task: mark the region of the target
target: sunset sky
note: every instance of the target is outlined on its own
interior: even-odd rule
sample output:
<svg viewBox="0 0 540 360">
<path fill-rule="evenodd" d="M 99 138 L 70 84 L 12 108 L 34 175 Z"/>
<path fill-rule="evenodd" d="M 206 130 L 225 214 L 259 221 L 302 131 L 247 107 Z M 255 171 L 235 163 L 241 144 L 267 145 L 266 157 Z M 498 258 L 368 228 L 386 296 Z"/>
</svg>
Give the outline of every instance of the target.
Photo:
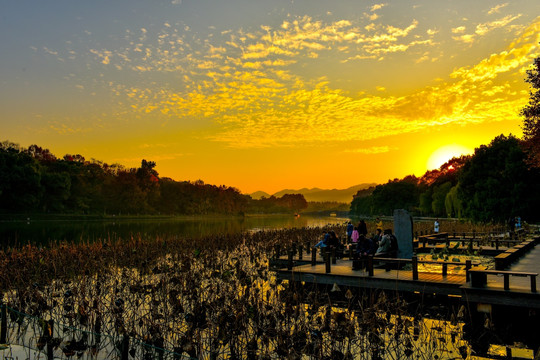
<svg viewBox="0 0 540 360">
<path fill-rule="evenodd" d="M 34 144 L 50 149 L 58 158 L 68 153 L 136 168 L 143 159 L 156 161 L 159 174 L 179 181 L 201 179 L 206 183 L 233 186 L 246 193 L 262 190 L 270 193 L 286 188 L 344 188 L 364 182 L 382 183 L 411 174 L 420 176 L 449 156 L 472 151 L 501 133 L 521 136 L 519 111 L 529 98 L 525 71 L 540 54 L 540 0 L 487 1 L 483 0 L 419 1 L 237 0 L 86 0 L 0 0 L 0 141 L 8 140 L 24 147 Z"/>
</svg>

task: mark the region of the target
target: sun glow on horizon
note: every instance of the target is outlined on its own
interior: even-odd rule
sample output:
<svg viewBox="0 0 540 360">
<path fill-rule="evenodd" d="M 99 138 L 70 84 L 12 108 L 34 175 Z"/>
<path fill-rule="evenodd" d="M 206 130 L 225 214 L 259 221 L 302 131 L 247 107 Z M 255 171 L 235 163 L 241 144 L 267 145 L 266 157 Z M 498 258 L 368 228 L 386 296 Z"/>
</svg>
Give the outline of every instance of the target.
<svg viewBox="0 0 540 360">
<path fill-rule="evenodd" d="M 454 157 L 459 157 L 463 155 L 467 155 L 471 154 L 475 151 L 468 147 L 458 144 L 451 144 L 440 147 L 431 154 L 427 162 L 427 169 L 430 170 L 437 169 Z"/>
<path fill-rule="evenodd" d="M 76 154 L 129 168 L 138 167 L 143 159 L 156 162 L 159 175 L 179 181 L 195 181 L 232 186 L 249 193 L 261 190 L 271 193 L 286 189 L 315 188 L 342 189 L 362 183 L 380 183 L 437 168 L 454 156 L 468 153 L 502 133 L 521 133 L 519 111 L 527 102 L 529 91 L 525 80 L 527 70 L 540 51 L 540 0 L 525 0 L 499 5 L 489 0 L 478 0 L 473 4 L 452 1 L 432 7 L 432 1 L 379 3 L 351 2 L 344 6 L 342 2 L 238 1 L 227 2 L 166 0 L 156 7 L 153 3 L 122 0 L 114 8 L 99 2 L 56 2 L 52 10 L 48 1 L 8 1 L 2 8 L 6 21 L 0 21 L 3 50 L 0 54 L 0 127 L 3 140 L 47 148 L 56 155 Z"/>
</svg>

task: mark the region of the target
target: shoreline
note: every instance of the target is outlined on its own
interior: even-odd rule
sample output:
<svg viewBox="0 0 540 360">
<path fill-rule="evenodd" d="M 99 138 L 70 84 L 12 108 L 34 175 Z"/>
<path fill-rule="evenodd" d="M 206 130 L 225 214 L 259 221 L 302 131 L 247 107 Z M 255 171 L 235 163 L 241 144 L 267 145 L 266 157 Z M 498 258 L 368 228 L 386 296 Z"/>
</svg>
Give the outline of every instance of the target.
<svg viewBox="0 0 540 360">
<path fill-rule="evenodd" d="M 60 221 L 116 221 L 139 220 L 143 221 L 148 220 L 193 220 L 216 219 L 231 219 L 254 218 L 281 218 L 295 215 L 291 213 L 267 213 L 269 214 L 259 213 L 231 214 L 207 214 L 185 215 L 153 215 L 149 214 L 139 215 L 123 215 L 109 214 L 103 215 L 93 214 L 89 215 L 79 214 L 43 214 L 39 213 L 21 214 L 15 214 L 0 214 L 0 223 L 15 222 Z M 317 216 L 326 216 L 325 214 L 309 213 L 300 213 L 300 215 Z"/>
</svg>

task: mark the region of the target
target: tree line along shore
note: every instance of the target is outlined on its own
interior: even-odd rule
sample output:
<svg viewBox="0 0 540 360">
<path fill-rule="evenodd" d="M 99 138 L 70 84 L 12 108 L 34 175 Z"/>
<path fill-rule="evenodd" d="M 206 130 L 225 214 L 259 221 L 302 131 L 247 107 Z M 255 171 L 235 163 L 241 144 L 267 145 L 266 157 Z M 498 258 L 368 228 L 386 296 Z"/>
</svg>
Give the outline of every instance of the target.
<svg viewBox="0 0 540 360">
<path fill-rule="evenodd" d="M 500 135 L 489 144 L 477 148 L 474 154 L 452 159 L 437 169 L 426 172 L 421 178 L 412 175 L 358 191 L 351 204 L 307 202 L 302 194 L 288 194 L 256 200 L 232 187 L 211 185 L 200 181 L 176 181 L 158 174 L 155 162 L 143 160 L 139 168 L 126 168 L 118 164 L 110 165 L 94 159 L 89 161 L 80 155 L 66 155 L 59 159 L 48 150 L 35 145 L 25 148 L 8 141 L 0 142 L 0 216 L 5 219 L 24 220 L 28 217 L 35 219 L 97 219 L 148 217 L 154 218 L 175 216 L 283 214 L 351 211 L 352 216 L 368 216 L 391 215 L 395 208 L 405 208 L 415 216 L 465 218 L 480 222 L 504 222 L 511 217 L 520 216 L 527 221 L 534 222 L 540 220 L 540 168 L 529 163 L 529 155 L 521 140 L 513 136 Z"/>
</svg>

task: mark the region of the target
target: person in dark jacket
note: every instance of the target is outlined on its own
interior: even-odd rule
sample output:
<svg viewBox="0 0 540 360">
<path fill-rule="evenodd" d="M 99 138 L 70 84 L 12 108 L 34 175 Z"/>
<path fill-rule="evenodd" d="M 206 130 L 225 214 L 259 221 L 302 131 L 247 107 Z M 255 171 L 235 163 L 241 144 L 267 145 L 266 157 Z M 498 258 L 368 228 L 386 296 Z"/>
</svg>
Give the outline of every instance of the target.
<svg viewBox="0 0 540 360">
<path fill-rule="evenodd" d="M 334 231 L 330 231 L 329 234 L 330 235 L 328 241 L 327 245 L 332 247 L 337 248 L 340 244 L 340 243 L 339 239 Z"/>
<path fill-rule="evenodd" d="M 366 238 L 364 235 L 360 235 L 357 246 L 357 252 L 359 255 L 364 257 L 373 253 L 373 250 L 372 241 L 370 238 Z"/>
<path fill-rule="evenodd" d="M 378 228 L 376 230 L 376 234 L 372 236 L 372 244 L 375 248 L 375 249 L 377 248 L 382 237 L 382 230 Z"/>
<path fill-rule="evenodd" d="M 359 234 L 362 235 L 367 236 L 368 231 L 367 230 L 367 225 L 364 220 L 361 220 L 359 223 L 358 228 Z"/>
</svg>

